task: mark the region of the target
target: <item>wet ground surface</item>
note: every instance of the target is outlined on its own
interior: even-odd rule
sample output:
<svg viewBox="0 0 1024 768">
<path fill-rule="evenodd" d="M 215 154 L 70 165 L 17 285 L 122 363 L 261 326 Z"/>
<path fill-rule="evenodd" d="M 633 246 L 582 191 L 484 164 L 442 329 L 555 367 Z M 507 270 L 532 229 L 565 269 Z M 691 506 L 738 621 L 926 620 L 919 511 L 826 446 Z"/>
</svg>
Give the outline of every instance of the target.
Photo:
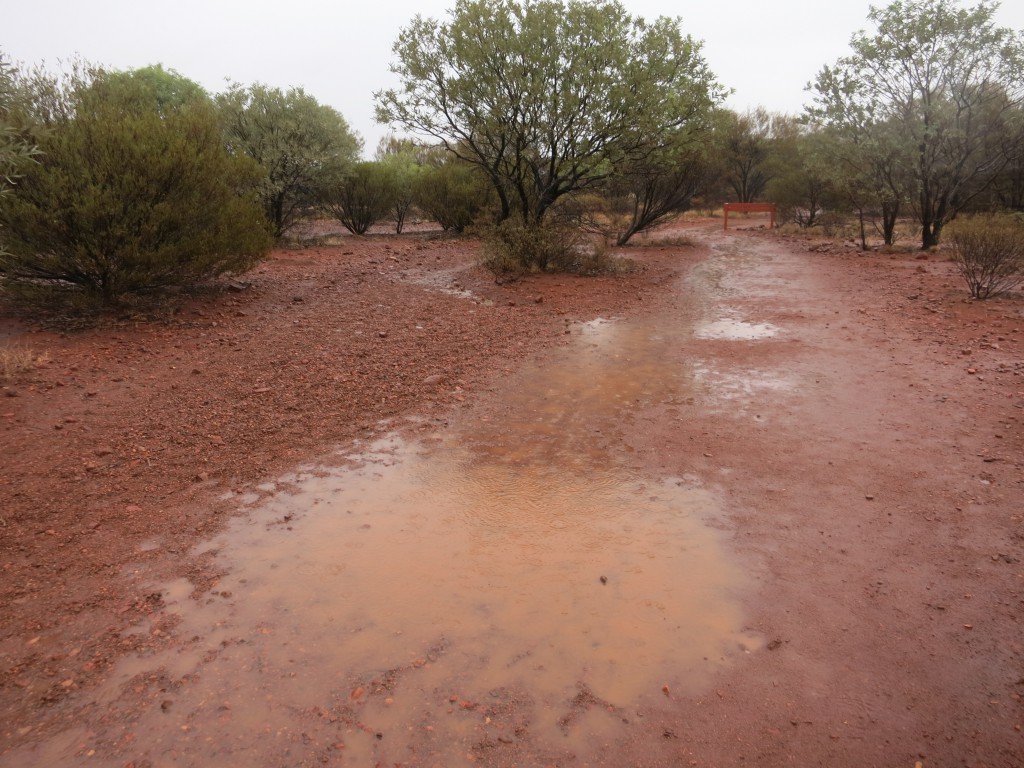
<svg viewBox="0 0 1024 768">
<path fill-rule="evenodd" d="M 678 318 L 655 317 L 639 321 L 600 318 L 568 328 L 575 339 L 553 360 L 514 372 L 493 395 L 503 413 L 406 440 L 397 434 L 354 448 L 342 469 L 309 466 L 258 489 L 271 494 L 196 553 L 213 552 L 226 575 L 208 598 L 196 603 L 189 581 L 152 585 L 167 609 L 143 633 L 174 616 L 177 635 L 196 639 L 170 651 L 122 660 L 95 698 L 99 707 L 131 707 L 156 678 L 161 691 L 131 723 L 97 735 L 101 742 L 119 742 L 127 732 L 144 736 L 146 753 L 172 764 L 231 765 L 257 760 L 276 742 L 301 738 L 307 748 L 367 766 L 417 760 L 448 766 L 475 760 L 482 751 L 526 745 L 534 760 L 546 753 L 598 760 L 611 731 L 668 693 L 691 694 L 706 688 L 716 671 L 763 647 L 763 638 L 745 630 L 740 598 L 749 582 L 716 529 L 724 525 L 720 500 L 695 477 L 660 477 L 633 467 L 618 450 L 624 414 L 658 403 L 692 401 L 705 372 L 682 363 L 676 353 L 696 331 Z M 715 338 L 749 338 L 748 326 L 717 324 Z"/>
<path fill-rule="evenodd" d="M 962 389 L 965 375 L 945 360 L 961 350 L 919 343 L 934 329 L 927 315 L 908 322 L 890 294 L 882 308 L 850 293 L 838 299 L 827 272 L 770 240 L 716 233 L 701 264 L 672 278 L 644 311 L 564 321 L 566 341 L 506 370 L 454 414 L 393 420 L 377 437 L 358 439 L 330 458 L 222 495 L 218 501 L 244 511 L 187 555 L 220 575 L 208 589 L 187 578 L 147 580 L 146 553 L 166 550 L 169 536 L 145 538 L 131 576 L 144 584 L 154 610 L 130 632 L 173 639 L 124 656 L 76 703 L 80 724 L 5 752 L 0 765 L 232 766 L 237 765 L 585 766 L 668 765 L 1017 765 L 1022 743 L 1021 554 L 1021 404 L 1013 387 L 994 392 L 998 369 L 1012 377 L 1020 307 L 1000 304 L 1001 358 L 984 369 L 993 397 Z"/>
</svg>

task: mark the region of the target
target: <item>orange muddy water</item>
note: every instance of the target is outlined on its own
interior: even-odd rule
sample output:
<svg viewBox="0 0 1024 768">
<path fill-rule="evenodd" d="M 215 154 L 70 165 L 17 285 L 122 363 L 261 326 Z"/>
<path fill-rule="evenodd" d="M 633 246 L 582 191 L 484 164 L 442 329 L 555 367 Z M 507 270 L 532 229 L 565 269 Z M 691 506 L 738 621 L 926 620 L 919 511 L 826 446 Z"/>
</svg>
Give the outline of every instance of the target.
<svg viewBox="0 0 1024 768">
<path fill-rule="evenodd" d="M 703 367 L 680 368 L 667 351 L 700 330 L 599 320 L 571 328 L 576 341 L 556 363 L 519 370 L 496 391 L 504 417 L 452 425 L 411 443 L 395 435 L 351 450 L 345 469 L 304 468 L 239 500 L 252 509 L 205 547 L 227 573 L 213 591 L 194 601 L 188 581 L 157 586 L 169 611 L 181 616 L 177 634 L 194 640 L 165 653 L 122 661 L 99 693 L 97 703 L 116 711 L 143 696 L 152 702 L 133 724 L 111 718 L 153 766 L 262 764 L 271 752 L 287 763 L 290 745 L 320 748 L 323 761 L 368 765 L 403 762 L 450 766 L 478 760 L 482 744 L 530 739 L 531 750 L 595 757 L 647 703 L 673 693 L 701 691 L 715 671 L 761 646 L 761 639 L 745 631 L 739 601 L 747 579 L 732 563 L 716 526 L 720 503 L 693 477 L 643 477 L 616 448 L 615 429 L 628 428 L 628 411 L 647 402 L 685 402 L 714 373 Z M 52 764 L 68 761 L 88 734 L 72 734 L 47 746 Z M 762 335 L 764 328 L 729 320 L 710 326 L 717 337 Z"/>
</svg>

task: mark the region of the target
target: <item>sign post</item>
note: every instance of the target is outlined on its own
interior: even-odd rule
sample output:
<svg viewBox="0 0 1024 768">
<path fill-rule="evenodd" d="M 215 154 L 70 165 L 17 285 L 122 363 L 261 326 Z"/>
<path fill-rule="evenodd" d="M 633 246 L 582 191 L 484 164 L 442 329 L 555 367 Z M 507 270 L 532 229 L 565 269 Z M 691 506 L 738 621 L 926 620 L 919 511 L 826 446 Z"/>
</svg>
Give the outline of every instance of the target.
<svg viewBox="0 0 1024 768">
<path fill-rule="evenodd" d="M 730 211 L 748 213 L 764 213 L 766 212 L 771 214 L 771 228 L 775 228 L 775 218 L 776 208 L 775 204 L 769 203 L 724 203 L 723 207 L 724 211 L 724 229 L 728 230 L 728 219 Z"/>
</svg>

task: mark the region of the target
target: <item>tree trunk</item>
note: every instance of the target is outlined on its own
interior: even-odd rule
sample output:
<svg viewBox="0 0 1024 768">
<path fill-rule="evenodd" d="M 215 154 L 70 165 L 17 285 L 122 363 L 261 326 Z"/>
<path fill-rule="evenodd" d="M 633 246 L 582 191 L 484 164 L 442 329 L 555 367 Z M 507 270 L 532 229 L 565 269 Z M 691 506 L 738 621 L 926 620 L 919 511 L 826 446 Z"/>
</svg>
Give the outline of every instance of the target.
<svg viewBox="0 0 1024 768">
<path fill-rule="evenodd" d="M 618 238 L 616 240 L 616 246 L 621 247 L 626 245 L 631 238 L 637 231 L 637 227 L 634 225 L 630 225 L 626 230 L 619 234 Z"/>
<path fill-rule="evenodd" d="M 895 228 L 898 216 L 899 207 L 898 203 L 893 203 L 883 202 L 882 206 L 883 232 L 883 238 L 885 246 L 893 246 L 895 238 Z"/>
</svg>

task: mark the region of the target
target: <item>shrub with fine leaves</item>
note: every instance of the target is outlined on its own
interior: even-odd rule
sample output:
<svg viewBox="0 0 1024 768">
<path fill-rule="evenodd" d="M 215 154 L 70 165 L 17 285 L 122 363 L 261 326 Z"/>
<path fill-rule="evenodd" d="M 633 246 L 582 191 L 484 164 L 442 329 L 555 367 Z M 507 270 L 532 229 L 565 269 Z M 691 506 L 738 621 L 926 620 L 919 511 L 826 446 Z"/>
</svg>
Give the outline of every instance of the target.
<svg viewBox="0 0 1024 768">
<path fill-rule="evenodd" d="M 120 297 L 166 287 L 188 285 L 228 272 L 244 272 L 266 253 L 272 241 L 253 193 L 261 171 L 248 159 L 229 155 L 223 143 L 219 118 L 211 101 L 200 91 L 183 88 L 181 100 L 169 99 L 157 79 L 147 74 L 97 72 L 76 79 L 58 94 L 63 109 L 37 121 L 33 137 L 41 152 L 0 208 L 0 223 L 8 253 L 0 256 L 0 274 L 10 288 L 22 285 L 77 289 L 111 304 Z M 53 94 L 52 80 L 33 83 Z"/>
</svg>

